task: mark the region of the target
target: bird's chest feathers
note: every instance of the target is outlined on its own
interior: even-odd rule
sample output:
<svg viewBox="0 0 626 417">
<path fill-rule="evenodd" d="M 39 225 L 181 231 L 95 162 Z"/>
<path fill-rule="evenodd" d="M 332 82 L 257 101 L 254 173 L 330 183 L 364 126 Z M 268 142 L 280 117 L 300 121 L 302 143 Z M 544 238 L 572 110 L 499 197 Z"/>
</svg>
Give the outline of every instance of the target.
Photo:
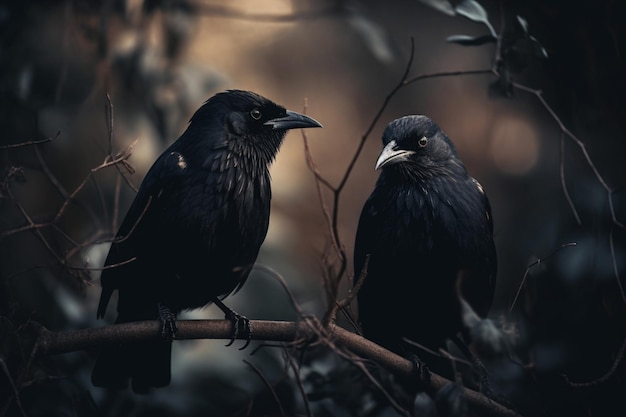
<svg viewBox="0 0 626 417">
<path fill-rule="evenodd" d="M 429 250 L 438 245 L 459 244 L 463 246 L 463 242 L 452 242 L 459 236 L 477 233 L 477 231 L 463 229 L 472 228 L 472 221 L 480 211 L 478 200 L 467 193 L 463 184 L 450 181 L 445 183 L 423 184 L 419 183 L 394 187 L 373 210 L 380 211 L 376 215 L 390 224 L 381 224 L 381 234 L 395 234 L 386 238 L 399 242 L 414 242 L 413 246 L 417 246 L 425 250 Z"/>
<path fill-rule="evenodd" d="M 256 241 L 261 236 L 246 236 L 247 230 L 259 230 L 264 234 L 267 228 L 271 195 L 268 170 L 264 167 L 258 167 L 253 163 L 234 156 L 229 153 L 208 157 L 200 168 L 202 175 L 189 176 L 187 181 L 181 185 L 182 205 L 187 213 L 187 218 L 190 226 L 206 232 L 232 234 L 232 237 L 249 238 Z"/>
</svg>

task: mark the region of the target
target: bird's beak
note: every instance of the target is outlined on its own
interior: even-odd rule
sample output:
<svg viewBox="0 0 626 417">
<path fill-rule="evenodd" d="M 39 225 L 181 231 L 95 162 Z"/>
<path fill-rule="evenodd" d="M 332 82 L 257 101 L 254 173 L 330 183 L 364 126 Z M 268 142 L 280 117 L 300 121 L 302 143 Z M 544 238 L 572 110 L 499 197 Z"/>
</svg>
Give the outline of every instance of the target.
<svg viewBox="0 0 626 417">
<path fill-rule="evenodd" d="M 385 166 L 408 160 L 409 156 L 415 154 L 415 152 L 410 150 L 398 149 L 398 145 L 396 141 L 392 140 L 384 147 L 378 158 L 376 162 L 375 169 L 377 170 Z"/>
<path fill-rule="evenodd" d="M 263 124 L 267 126 L 271 126 L 275 130 L 284 130 L 302 128 L 322 127 L 322 125 L 318 122 L 312 118 L 302 114 L 295 112 L 287 110 L 287 116 L 270 120 Z"/>
</svg>

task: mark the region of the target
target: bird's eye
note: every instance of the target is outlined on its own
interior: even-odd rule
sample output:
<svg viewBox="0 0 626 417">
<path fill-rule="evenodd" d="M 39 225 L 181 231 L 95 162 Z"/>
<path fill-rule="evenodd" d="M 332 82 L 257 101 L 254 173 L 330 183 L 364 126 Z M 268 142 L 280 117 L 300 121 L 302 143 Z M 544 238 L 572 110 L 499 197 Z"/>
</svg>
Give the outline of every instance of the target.
<svg viewBox="0 0 626 417">
<path fill-rule="evenodd" d="M 262 115 L 260 110 L 259 109 L 255 109 L 250 112 L 250 116 L 255 120 L 259 120 L 260 119 Z"/>
<path fill-rule="evenodd" d="M 428 141 L 429 140 L 425 137 L 423 137 L 418 140 L 418 146 L 423 148 L 424 147 L 427 145 Z"/>
</svg>

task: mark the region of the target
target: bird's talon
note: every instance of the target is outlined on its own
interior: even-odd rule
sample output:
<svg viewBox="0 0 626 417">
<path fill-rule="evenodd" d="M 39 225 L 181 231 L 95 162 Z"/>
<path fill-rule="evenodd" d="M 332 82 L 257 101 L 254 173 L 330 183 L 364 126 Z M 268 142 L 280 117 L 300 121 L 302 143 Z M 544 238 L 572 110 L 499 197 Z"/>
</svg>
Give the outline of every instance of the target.
<svg viewBox="0 0 626 417">
<path fill-rule="evenodd" d="M 239 321 L 241 320 L 241 316 L 237 313 L 231 310 L 228 312 L 226 312 L 225 317 L 228 321 L 229 319 L 232 323 L 231 334 L 231 338 L 229 342 L 224 346 L 228 347 L 232 345 L 237 338 L 239 334 Z"/>
<path fill-rule="evenodd" d="M 246 336 L 246 343 L 238 350 L 243 350 L 250 344 L 251 340 L 252 333 L 250 321 L 246 317 L 242 317 L 243 320 L 244 332 Z"/>
<path fill-rule="evenodd" d="M 176 315 L 166 306 L 160 303 L 158 305 L 160 326 L 160 330 L 159 334 L 161 338 L 168 340 L 174 340 L 177 330 L 176 319 Z"/>
<path fill-rule="evenodd" d="M 237 313 L 225 305 L 218 297 L 212 300 L 218 308 L 219 307 L 224 313 L 226 319 L 231 321 L 233 325 L 232 327 L 231 338 L 230 342 L 224 346 L 231 346 L 237 338 L 239 338 L 240 330 L 244 333 L 243 337 L 247 340 L 244 346 L 240 350 L 244 349 L 250 342 L 252 333 L 251 331 L 250 320 L 246 317 Z"/>
<path fill-rule="evenodd" d="M 430 380 L 431 373 L 428 367 L 425 362 L 424 362 L 419 358 L 415 355 L 411 355 L 413 356 L 410 358 L 413 365 L 413 373 L 421 382 L 428 383 Z"/>
<path fill-rule="evenodd" d="M 238 337 L 239 339 L 240 331 L 242 331 L 246 339 L 246 343 L 238 350 L 243 350 L 249 345 L 251 338 L 251 329 L 250 322 L 248 318 L 235 312 L 231 310 L 225 314 L 225 318 L 233 322 L 232 326 L 231 339 L 225 346 L 231 346 Z"/>
</svg>

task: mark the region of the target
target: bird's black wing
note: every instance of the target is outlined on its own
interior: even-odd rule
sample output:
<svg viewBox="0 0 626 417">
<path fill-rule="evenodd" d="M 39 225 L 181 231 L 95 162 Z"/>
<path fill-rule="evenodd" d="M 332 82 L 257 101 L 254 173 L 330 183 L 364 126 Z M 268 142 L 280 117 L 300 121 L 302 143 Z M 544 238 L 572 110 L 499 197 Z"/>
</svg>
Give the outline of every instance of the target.
<svg viewBox="0 0 626 417">
<path fill-rule="evenodd" d="M 113 291 L 119 288 L 127 280 L 136 279 L 134 274 L 141 274 L 134 260 L 142 246 L 150 242 L 153 229 L 159 222 L 159 216 L 163 209 L 163 202 L 171 201 L 171 194 L 176 193 L 187 167 L 187 162 L 184 156 L 175 150 L 174 144 L 165 152 L 156 161 L 146 175 L 135 198 L 120 227 L 109 251 L 101 277 L 102 292 L 98 308 L 97 318 L 103 317 Z"/>
<path fill-rule="evenodd" d="M 368 198 L 364 205 L 360 216 L 355 240 L 354 257 L 354 269 L 355 283 L 364 272 L 362 270 L 368 255 L 371 254 L 372 245 L 378 234 L 377 231 L 380 226 L 375 214 L 376 210 L 374 201 L 375 199 L 375 195 L 373 195 Z"/>
<path fill-rule="evenodd" d="M 475 273 L 465 277 L 471 280 L 465 283 L 463 287 L 463 294 L 466 299 L 473 307 L 480 316 L 486 316 L 490 308 L 495 290 L 497 270 L 497 257 L 495 244 L 493 238 L 493 220 L 491 206 L 488 198 L 483 188 L 477 180 L 470 176 L 471 186 L 477 189 L 484 217 L 482 222 L 475 222 L 478 224 L 483 224 L 484 229 L 477 234 L 480 240 L 476 244 L 474 248 L 476 252 L 470 256 L 475 257 Z"/>
<path fill-rule="evenodd" d="M 368 308 L 361 311 L 363 305 L 372 306 L 377 305 L 377 300 L 374 299 L 376 291 L 370 291 L 374 286 L 378 285 L 378 277 L 372 277 L 368 280 L 368 271 L 363 271 L 368 256 L 377 256 L 372 253 L 376 251 L 375 245 L 381 234 L 380 231 L 382 224 L 380 218 L 377 213 L 379 202 L 379 197 L 375 190 L 366 201 L 362 209 L 355 238 L 354 257 L 353 261 L 354 269 L 354 284 L 359 279 L 363 277 L 365 281 L 358 294 L 359 318 L 359 323 L 370 323 L 377 318 L 367 316 L 375 314 L 376 308 Z M 371 261 L 369 264 L 371 268 Z"/>
</svg>

